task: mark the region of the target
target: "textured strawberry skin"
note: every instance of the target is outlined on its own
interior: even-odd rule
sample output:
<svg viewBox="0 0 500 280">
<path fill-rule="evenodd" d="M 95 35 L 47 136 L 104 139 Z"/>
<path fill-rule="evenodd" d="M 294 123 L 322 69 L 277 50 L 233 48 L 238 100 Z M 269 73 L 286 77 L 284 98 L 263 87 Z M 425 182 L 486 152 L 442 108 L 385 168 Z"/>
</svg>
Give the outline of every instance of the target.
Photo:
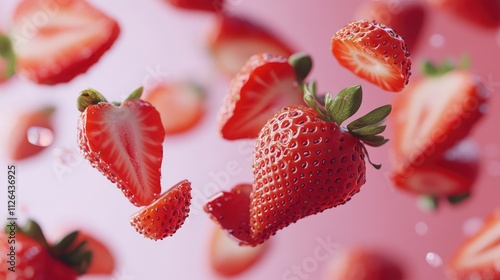
<svg viewBox="0 0 500 280">
<path fill-rule="evenodd" d="M 259 135 L 254 152 L 254 182 L 250 208 L 250 221 L 253 237 L 262 242 L 274 235 L 277 231 L 302 218 L 345 203 L 350 200 L 353 195 L 357 193 L 366 181 L 365 174 L 366 169 L 364 160 L 365 156 L 361 142 L 349 133 L 344 131 L 336 124 L 323 121 L 314 110 L 304 106 L 289 106 L 277 113 L 265 126 Z"/>
</svg>

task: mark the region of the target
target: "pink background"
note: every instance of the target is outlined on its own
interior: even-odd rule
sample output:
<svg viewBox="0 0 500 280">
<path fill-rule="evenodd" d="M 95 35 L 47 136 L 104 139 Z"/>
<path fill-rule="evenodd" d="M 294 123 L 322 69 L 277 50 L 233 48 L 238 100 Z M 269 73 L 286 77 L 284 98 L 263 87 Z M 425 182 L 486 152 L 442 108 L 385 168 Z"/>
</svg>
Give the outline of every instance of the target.
<svg viewBox="0 0 500 280">
<path fill-rule="evenodd" d="M 208 267 L 207 255 L 208 241 L 214 225 L 201 210 L 202 203 L 219 189 L 229 189 L 233 184 L 252 181 L 251 159 L 252 141 L 227 142 L 218 137 L 216 117 L 230 79 L 216 71 L 205 45 L 207 33 L 214 22 L 213 15 L 177 11 L 162 1 L 110 1 L 89 1 L 119 21 L 122 32 L 114 47 L 90 70 L 69 83 L 51 87 L 37 85 L 20 77 L 0 85 L 0 119 L 3 142 L 8 135 L 5 128 L 19 111 L 47 103 L 57 105 L 55 138 L 53 145 L 37 156 L 18 163 L 18 216 L 22 222 L 30 217 L 39 221 L 52 236 L 70 226 L 81 226 L 101 235 L 116 252 L 120 264 L 114 277 L 121 279 L 219 279 Z M 284 277 L 286 271 L 314 256 L 313 252 L 320 244 L 317 239 L 330 240 L 343 248 L 360 245 L 375 246 L 393 254 L 404 263 L 411 280 L 444 279 L 443 265 L 427 263 L 426 256 L 429 252 L 438 254 L 445 263 L 465 237 L 470 225 L 499 206 L 500 146 L 498 124 L 500 100 L 496 97 L 500 89 L 500 32 L 484 30 L 458 20 L 449 14 L 429 9 L 428 20 L 419 45 L 412 55 L 414 63 L 412 82 L 418 78 L 418 66 L 424 58 L 439 59 L 450 57 L 456 58 L 465 53 L 472 57 L 472 69 L 483 78 L 492 93 L 489 114 L 476 128 L 471 137 L 478 143 L 483 161 L 481 176 L 475 187 L 473 197 L 463 205 L 453 207 L 443 204 L 437 213 L 425 213 L 417 208 L 414 197 L 394 189 L 387 179 L 391 168 L 390 144 L 378 149 L 370 149 L 372 160 L 384 164 L 380 172 L 368 167 L 367 182 L 361 192 L 345 205 L 302 220 L 280 232 L 272 239 L 270 252 L 252 269 L 236 279 L 294 279 Z M 164 142 L 163 185 L 164 190 L 182 179 L 190 180 L 195 190 L 192 210 L 186 224 L 172 237 L 156 242 L 143 238 L 129 225 L 128 217 L 138 210 L 123 197 L 119 190 L 79 155 L 76 144 L 76 125 L 79 114 L 74 103 L 78 93 L 88 87 L 96 88 L 110 100 L 121 100 L 134 89 L 143 84 L 151 86 L 155 79 L 193 78 L 206 86 L 208 91 L 207 116 L 197 128 L 181 136 L 170 137 Z M 310 78 L 317 80 L 321 91 L 337 92 L 344 87 L 355 84 L 363 84 L 365 101 L 360 113 L 390 102 L 397 94 L 385 92 L 356 77 L 338 65 L 330 52 L 330 39 L 336 31 L 352 20 L 356 9 L 362 1 L 310 1 L 284 0 L 260 1 L 228 0 L 230 12 L 247 15 L 267 25 L 299 50 L 310 53 L 316 63 Z M 10 14 L 17 1 L 0 1 L 0 26 L 6 30 Z M 65 149 L 77 155 L 59 174 L 54 168 L 58 166 L 57 153 Z M 316 260 L 317 266 L 306 279 L 319 279 L 327 267 L 327 261 Z M 235 163 L 239 166 L 237 174 L 224 177 L 226 165 Z M 441 46 L 431 45 L 431 35 L 440 34 L 444 40 Z M 0 167 L 11 163 L 5 156 L 5 146 L 2 141 Z M 1 198 L 0 218 L 6 216 L 5 198 Z M 428 230 L 418 234 L 416 227 Z M 392 133 L 390 128 L 386 135 L 390 137 Z"/>
</svg>

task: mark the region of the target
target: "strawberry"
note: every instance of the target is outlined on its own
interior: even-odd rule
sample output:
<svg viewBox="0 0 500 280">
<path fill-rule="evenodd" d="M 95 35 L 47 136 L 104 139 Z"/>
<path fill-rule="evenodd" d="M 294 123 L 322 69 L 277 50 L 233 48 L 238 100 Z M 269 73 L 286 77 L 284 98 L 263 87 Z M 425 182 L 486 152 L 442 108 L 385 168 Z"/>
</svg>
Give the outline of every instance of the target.
<svg viewBox="0 0 500 280">
<path fill-rule="evenodd" d="M 119 35 L 120 30 L 117 22 L 92 6 L 86 0 L 69 0 L 65 1 L 43 0 L 24 0 L 19 3 L 14 13 L 10 36 L 13 40 L 14 50 L 17 57 L 16 66 L 16 71 L 20 74 L 37 83 L 50 85 L 70 81 L 76 76 L 87 71 L 113 44 Z"/>
<path fill-rule="evenodd" d="M 191 83 L 183 82 L 176 82 L 159 84 L 147 91 L 144 99 L 152 104 L 159 111 L 164 129 L 166 135 L 176 134 L 185 132 L 191 129 L 199 123 L 204 115 L 205 111 L 204 104 L 205 99 L 202 89 L 198 86 Z"/>
<path fill-rule="evenodd" d="M 183 180 L 164 193 L 149 205 L 145 207 L 135 214 L 130 217 L 130 223 L 136 230 L 138 232 L 148 238 L 155 240 L 161 240 L 166 237 L 171 236 L 182 226 L 189 213 L 189 208 L 191 201 L 191 184 L 188 180 Z"/>
<path fill-rule="evenodd" d="M 451 258 L 447 266 L 447 274 L 449 279 L 455 280 L 478 279 L 483 279 L 500 280 L 500 208 L 489 216 L 480 230 L 459 246 Z"/>
<path fill-rule="evenodd" d="M 56 108 L 49 106 L 43 108 L 27 111 L 19 115 L 14 124 L 12 130 L 9 134 L 8 144 L 7 144 L 9 155 L 12 160 L 22 160 L 33 156 L 41 152 L 53 142 L 53 125 L 52 116 Z M 33 135 L 32 130 L 38 130 L 47 132 L 40 135 L 44 139 L 29 139 Z"/>
<path fill-rule="evenodd" d="M 166 0 L 166 2 L 177 8 L 195 11 L 217 12 L 221 11 L 224 5 L 225 0 Z"/>
<path fill-rule="evenodd" d="M 223 138 L 230 140 L 246 138 L 256 138 L 260 130 L 271 116 L 273 116 L 275 112 L 287 105 L 296 105 L 303 104 L 302 92 L 299 85 L 306 76 L 312 67 L 310 57 L 302 55 L 295 55 L 290 58 L 290 63 L 286 57 L 263 53 L 251 56 L 243 68 L 232 80 L 229 91 L 225 98 L 223 106 L 219 116 L 220 124 L 220 132 Z"/>
<path fill-rule="evenodd" d="M 15 62 L 15 56 L 11 42 L 9 38 L 0 30 L 0 83 L 10 78 L 14 74 Z"/>
<path fill-rule="evenodd" d="M 398 92 L 402 90 L 408 82 L 411 74 L 411 59 L 404 40 L 391 28 L 373 21 L 363 20 L 359 20 L 351 23 L 338 31 L 332 39 L 331 50 L 334 56 L 342 66 L 354 73 L 356 75 L 374 84 L 387 91 Z"/>
<path fill-rule="evenodd" d="M 410 52 L 414 50 L 417 45 L 420 36 L 422 32 L 427 14 L 427 12 L 423 4 L 419 2 L 399 2 L 396 4 L 388 0 L 382 1 L 378 1 L 366 0 L 361 6 L 356 15 L 357 19 L 373 20 L 389 27 L 396 31 L 404 40 Z"/>
<path fill-rule="evenodd" d="M 346 249 L 335 256 L 329 265 L 327 272 L 323 278 L 325 280 L 335 280 L 339 279 L 346 280 L 401 280 L 405 279 L 404 271 L 400 263 L 378 250 L 361 248 L 352 248 Z"/>
<path fill-rule="evenodd" d="M 2 258 L 0 265 L 0 279 L 15 279 L 19 280 L 38 279 L 63 279 L 68 280 L 77 279 L 78 275 L 85 274 L 92 261 L 93 254 L 85 249 L 85 243 L 76 243 L 75 239 L 79 232 L 73 232 L 68 235 L 53 245 L 48 244 L 39 225 L 35 221 L 30 221 L 22 228 L 17 228 L 17 233 L 15 233 L 15 239 L 11 238 L 13 235 L 12 231 L 16 230 L 16 225 L 9 224 L 6 228 L 6 232 L 0 235 L 0 250 Z M 14 264 L 9 263 L 10 258 L 8 255 L 12 250 L 11 246 L 15 247 L 15 273 L 8 269 Z M 16 277 L 11 278 L 12 274 Z"/>
<path fill-rule="evenodd" d="M 464 20 L 477 26 L 490 29 L 494 29 L 500 26 L 500 1 L 496 0 L 427 0 L 428 3 L 447 11 L 459 17 Z"/>
<path fill-rule="evenodd" d="M 160 180 L 163 155 L 163 149 L 162 144 L 165 134 L 158 111 L 148 102 L 140 99 L 142 87 L 132 93 L 122 104 L 108 103 L 102 95 L 93 89 L 83 90 L 78 98 L 78 108 L 81 113 L 78 125 L 78 143 L 80 150 L 86 159 L 121 190 L 131 203 L 137 206 L 149 205 L 161 192 Z"/>
<path fill-rule="evenodd" d="M 87 275 L 112 275 L 116 267 L 116 263 L 114 255 L 108 247 L 100 240 L 93 235 L 87 232 L 78 229 L 78 234 L 74 241 L 72 246 L 69 247 L 69 249 L 76 249 L 76 245 L 85 242 L 85 249 L 92 252 L 92 261 L 89 266 L 86 272 Z"/>
<path fill-rule="evenodd" d="M 217 227 L 213 232 L 210 240 L 209 253 L 209 259 L 211 268 L 218 274 L 227 277 L 234 276 L 249 270 L 251 268 L 264 256 L 268 248 L 268 242 L 255 247 L 245 247 L 241 246 L 227 235 L 225 234 L 223 230 Z"/>
<path fill-rule="evenodd" d="M 212 56 L 220 69 L 232 77 L 238 73 L 250 56 L 260 53 L 268 53 L 288 57 L 294 53 L 291 47 L 275 35 L 272 31 L 252 20 L 224 13 L 217 19 L 218 21 L 211 33 L 209 44 Z"/>
</svg>

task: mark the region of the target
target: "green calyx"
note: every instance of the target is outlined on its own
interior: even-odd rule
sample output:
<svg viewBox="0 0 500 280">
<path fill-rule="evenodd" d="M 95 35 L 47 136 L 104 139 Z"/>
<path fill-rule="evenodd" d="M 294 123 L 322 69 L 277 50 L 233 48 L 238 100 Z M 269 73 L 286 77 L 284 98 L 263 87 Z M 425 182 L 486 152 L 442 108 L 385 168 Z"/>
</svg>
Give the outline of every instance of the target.
<svg viewBox="0 0 500 280">
<path fill-rule="evenodd" d="M 323 102 L 317 97 L 315 81 L 303 86 L 305 103 L 319 114 L 322 119 L 328 122 L 333 122 L 341 127 L 343 122 L 353 116 L 360 108 L 362 101 L 362 86 L 353 86 L 345 88 L 338 95 L 333 96 L 329 93 L 326 94 Z M 374 110 L 348 124 L 346 129 L 354 136 L 367 145 L 375 147 L 381 146 L 390 141 L 380 134 L 385 131 L 386 126 L 382 124 L 391 111 L 391 105 L 385 105 Z M 368 157 L 371 164 L 377 169 L 382 166 L 373 164 Z"/>
<path fill-rule="evenodd" d="M 87 241 L 83 241 L 77 244 L 75 242 L 78 235 L 78 231 L 75 231 L 69 234 L 51 246 L 47 241 L 40 226 L 34 220 L 29 220 L 24 227 L 17 227 L 16 231 L 29 237 L 40 243 L 49 253 L 53 258 L 58 260 L 71 268 L 80 275 L 85 273 L 88 269 L 92 260 L 92 252 L 86 249 L 85 244 L 86 246 Z M 10 228 L 6 227 L 5 230 L 6 233 L 10 232 Z"/>
<path fill-rule="evenodd" d="M 83 90 L 79 95 L 77 99 L 77 107 L 80 112 L 84 112 L 88 106 L 95 105 L 101 103 L 108 103 L 104 96 L 97 91 L 93 89 L 89 88 L 90 89 Z M 132 92 L 124 101 L 134 100 L 138 100 L 142 96 L 143 88 L 144 87 L 140 87 Z M 122 104 L 118 102 L 112 102 L 110 103 L 116 106 L 120 106 Z"/>
<path fill-rule="evenodd" d="M 295 70 L 297 81 L 300 84 L 304 83 L 303 82 L 310 72 L 312 68 L 313 64 L 311 57 L 307 54 L 303 53 L 298 53 L 291 55 L 289 58 L 289 64 L 292 65 Z"/>
<path fill-rule="evenodd" d="M 438 77 L 443 75 L 456 69 L 466 70 L 470 68 L 471 64 L 471 60 L 469 56 L 463 55 L 460 59 L 458 65 L 454 60 L 450 59 L 445 59 L 438 65 L 434 63 L 429 60 L 424 61 L 422 65 L 422 70 L 425 75 L 431 77 Z"/>
<path fill-rule="evenodd" d="M 4 76 L 9 77 L 15 74 L 15 68 L 16 58 L 12 44 L 12 43 L 9 37 L 5 35 L 0 34 L 0 57 L 1 57 L 7 61 L 7 68 L 4 74 Z"/>
</svg>

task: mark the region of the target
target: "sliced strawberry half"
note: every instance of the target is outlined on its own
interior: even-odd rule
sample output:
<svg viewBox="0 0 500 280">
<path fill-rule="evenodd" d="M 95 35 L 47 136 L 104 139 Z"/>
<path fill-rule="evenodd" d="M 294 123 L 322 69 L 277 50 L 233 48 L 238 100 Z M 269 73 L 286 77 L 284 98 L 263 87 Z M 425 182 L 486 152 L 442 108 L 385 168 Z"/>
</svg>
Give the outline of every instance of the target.
<svg viewBox="0 0 500 280">
<path fill-rule="evenodd" d="M 271 31 L 254 21 L 249 19 L 223 13 L 218 19 L 217 23 L 212 31 L 209 42 L 209 46 L 211 53 L 220 69 L 231 77 L 238 73 L 250 56 L 260 53 L 268 53 L 288 57 L 294 53 L 291 47 Z"/>
<path fill-rule="evenodd" d="M 225 98 L 224 103 L 219 116 L 220 122 L 220 131 L 223 138 L 230 140 L 246 138 L 256 138 L 259 132 L 266 122 L 270 118 L 279 110 L 288 105 L 295 105 L 304 104 L 302 95 L 302 91 L 299 85 L 310 70 L 311 64 L 309 63 L 303 70 L 303 64 L 297 61 L 305 60 L 310 61 L 309 57 L 301 56 L 291 62 L 285 57 L 264 53 L 251 56 L 245 65 L 237 75 L 232 79 L 229 91 Z M 297 71 L 305 70 L 301 75 L 297 75 Z"/>
<path fill-rule="evenodd" d="M 185 132 L 193 128 L 201 121 L 205 111 L 205 98 L 203 90 L 198 86 L 194 84 L 186 82 L 179 81 L 168 83 L 159 84 L 146 92 L 144 99 L 152 104 L 159 111 L 164 129 L 166 135 L 176 134 Z"/>
<path fill-rule="evenodd" d="M 196 11 L 217 12 L 221 11 L 223 8 L 225 0 L 164 0 L 173 6 L 177 8 L 188 10 Z"/>
<path fill-rule="evenodd" d="M 252 191 L 252 184 L 239 184 L 232 188 L 230 192 L 224 191 L 213 196 L 204 206 L 204 211 L 210 215 L 211 219 L 217 223 L 233 237 L 238 241 L 240 245 L 250 245 L 254 246 L 259 244 L 252 239 L 250 228 L 250 194 Z"/>
<path fill-rule="evenodd" d="M 405 87 L 409 80 L 411 67 L 411 59 L 404 40 L 391 28 L 373 21 L 363 20 L 359 20 L 351 23 L 338 31 L 332 39 L 331 50 L 334 56 L 342 66 L 349 70 L 356 75 L 388 91 L 397 92 L 401 91 Z"/>
<path fill-rule="evenodd" d="M 14 11 L 12 28 L 10 34 L 13 41 L 14 49 L 17 56 L 16 69 L 18 73 L 37 83 L 44 84 L 55 84 L 69 81 L 78 75 L 87 71 L 113 44 L 119 35 L 120 30 L 117 22 L 92 6 L 86 0 L 68 0 L 64 1 L 42 0 L 22 0 Z M 36 26 L 33 21 L 41 17 L 40 15 L 45 16 Z"/>
<path fill-rule="evenodd" d="M 249 270 L 264 256 L 268 248 L 269 243 L 262 244 L 255 247 L 241 246 L 226 234 L 223 230 L 218 227 L 216 227 L 213 232 L 212 237 L 210 240 L 209 255 L 209 260 L 211 268 L 220 275 L 228 277 L 237 275 Z"/>
<path fill-rule="evenodd" d="M 449 279 L 458 280 L 483 279 L 500 280 L 500 210 L 495 210 L 487 219 L 484 225 L 480 230 L 461 245 L 453 255 L 447 267 L 447 272 Z"/>
<path fill-rule="evenodd" d="M 162 239 L 173 235 L 184 223 L 189 213 L 189 208 L 191 201 L 191 182 L 184 180 L 175 185 L 150 204 L 142 209 L 137 213 L 130 217 L 130 223 L 139 233 L 152 240 L 162 240 Z"/>
<path fill-rule="evenodd" d="M 148 102 L 138 99 L 142 90 L 136 91 L 124 102 L 118 106 L 107 102 L 99 93 L 90 89 L 82 92 L 78 100 L 79 108 L 82 113 L 79 120 L 78 129 L 78 141 L 81 152 L 92 164 L 96 168 L 121 189 L 130 202 L 137 206 L 149 205 L 161 192 L 160 180 L 163 155 L 163 149 L 162 144 L 165 134 L 158 111 Z M 138 92 L 139 96 L 133 96 Z"/>
</svg>

